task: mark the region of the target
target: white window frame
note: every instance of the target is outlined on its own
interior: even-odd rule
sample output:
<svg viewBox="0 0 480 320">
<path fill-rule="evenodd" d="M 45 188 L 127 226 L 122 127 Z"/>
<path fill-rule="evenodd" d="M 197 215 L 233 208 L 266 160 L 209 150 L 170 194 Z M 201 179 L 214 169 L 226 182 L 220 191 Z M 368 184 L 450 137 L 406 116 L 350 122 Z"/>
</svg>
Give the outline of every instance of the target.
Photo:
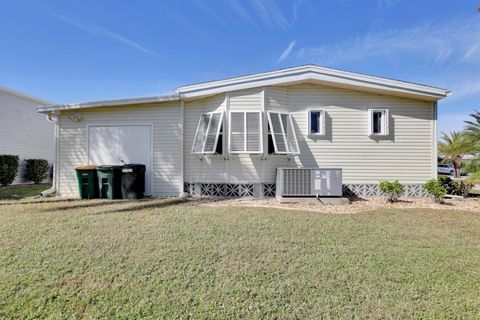
<svg viewBox="0 0 480 320">
<path fill-rule="evenodd" d="M 307 131 L 308 129 L 307 134 L 309 136 L 324 136 L 326 133 L 326 127 L 325 122 L 326 124 L 325 118 L 326 120 L 326 113 L 324 109 L 308 109 L 307 112 L 307 124 L 308 122 Z M 320 112 L 320 118 L 319 127 L 320 129 L 318 133 L 312 133 L 311 130 L 311 113 L 314 112 Z"/>
<path fill-rule="evenodd" d="M 228 152 L 232 154 L 263 154 L 263 143 L 264 139 L 263 126 L 263 111 L 245 110 L 230 110 L 228 116 Z M 231 129 L 232 128 L 231 121 L 231 117 L 232 113 L 244 113 L 244 147 L 243 151 L 231 151 Z M 247 150 L 247 113 L 257 113 L 259 116 L 259 124 L 260 146 L 260 151 L 251 151 Z"/>
<path fill-rule="evenodd" d="M 368 109 L 368 120 L 369 136 L 388 136 L 390 131 L 389 124 L 389 109 L 383 108 L 376 108 L 372 109 Z M 383 113 L 382 120 L 382 125 L 381 132 L 379 133 L 374 133 L 373 131 L 374 127 L 373 122 L 373 117 L 375 112 L 379 112 Z"/>
<path fill-rule="evenodd" d="M 216 112 L 211 112 L 203 113 L 200 115 L 199 120 L 197 124 L 196 132 L 194 138 L 192 146 L 191 153 L 197 155 L 205 155 L 216 154 L 216 149 L 218 142 L 220 131 L 223 127 L 223 132 L 225 127 L 224 122 L 224 112 L 222 111 L 214 111 Z M 217 113 L 221 113 L 220 124 L 217 130 L 215 141 L 215 150 L 211 151 L 205 151 L 205 148 L 211 121 L 213 114 L 219 114 Z M 205 135 L 204 139 L 202 143 L 202 151 L 200 152 L 196 152 L 194 151 L 195 147 L 195 142 L 196 142 L 199 131 L 200 124 L 202 120 L 203 116 L 204 116 L 209 114 L 209 118 L 205 133 Z"/>
<path fill-rule="evenodd" d="M 283 112 L 269 111 L 268 113 L 267 111 L 268 122 L 271 132 L 274 145 L 275 153 L 277 154 L 296 155 L 300 154 L 300 151 L 298 141 L 293 123 L 292 117 L 290 113 Z M 283 123 L 280 118 L 280 124 L 282 132 L 281 133 L 283 136 L 285 143 L 286 148 L 287 152 L 279 152 L 277 148 L 277 144 L 276 140 L 275 133 L 273 130 L 272 122 L 271 118 L 271 114 L 287 115 L 290 123 L 291 127 L 293 130 L 294 144 L 295 142 L 297 152 L 293 151 L 290 151 L 290 148 L 288 143 L 287 136 Z"/>
</svg>

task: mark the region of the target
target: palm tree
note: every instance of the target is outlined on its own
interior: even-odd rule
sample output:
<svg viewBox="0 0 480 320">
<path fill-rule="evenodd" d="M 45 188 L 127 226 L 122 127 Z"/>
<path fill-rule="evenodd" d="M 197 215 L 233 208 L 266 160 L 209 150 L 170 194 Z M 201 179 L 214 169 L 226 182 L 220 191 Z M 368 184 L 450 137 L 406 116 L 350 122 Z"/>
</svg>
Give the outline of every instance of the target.
<svg viewBox="0 0 480 320">
<path fill-rule="evenodd" d="M 475 113 L 469 115 L 473 118 L 471 121 L 464 121 L 466 125 L 466 126 L 464 130 L 467 136 L 471 138 L 476 145 L 480 147 L 480 112 L 476 110 L 475 109 Z"/>
<path fill-rule="evenodd" d="M 445 155 L 444 161 L 449 161 L 453 164 L 454 168 L 454 173 L 455 177 L 459 177 L 459 169 L 461 168 L 463 156 L 473 151 L 475 147 L 471 140 L 467 138 L 463 132 L 455 132 L 455 131 L 448 134 L 442 132 L 441 142 L 438 144 L 439 152 Z"/>
</svg>

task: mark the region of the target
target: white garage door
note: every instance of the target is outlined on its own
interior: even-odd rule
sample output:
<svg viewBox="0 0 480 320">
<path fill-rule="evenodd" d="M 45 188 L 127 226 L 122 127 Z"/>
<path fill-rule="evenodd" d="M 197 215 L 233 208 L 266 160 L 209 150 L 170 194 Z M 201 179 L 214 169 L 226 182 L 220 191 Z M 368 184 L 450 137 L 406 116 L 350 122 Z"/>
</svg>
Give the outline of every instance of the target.
<svg viewBox="0 0 480 320">
<path fill-rule="evenodd" d="M 151 151 L 151 125 L 96 125 L 88 127 L 88 160 L 89 164 L 98 165 L 105 165 L 109 164 L 118 165 L 124 163 L 146 164 L 145 185 L 145 194 L 151 195 L 151 171 L 152 173 L 151 160 L 152 156 Z"/>
</svg>

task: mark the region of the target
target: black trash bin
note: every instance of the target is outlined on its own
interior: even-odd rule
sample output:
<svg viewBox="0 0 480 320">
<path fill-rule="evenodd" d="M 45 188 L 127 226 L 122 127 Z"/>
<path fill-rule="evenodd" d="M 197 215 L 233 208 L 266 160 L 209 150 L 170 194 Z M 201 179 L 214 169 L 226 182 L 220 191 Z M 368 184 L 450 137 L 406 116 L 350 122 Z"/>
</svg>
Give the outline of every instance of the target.
<svg viewBox="0 0 480 320">
<path fill-rule="evenodd" d="M 146 166 L 142 164 L 127 164 L 122 167 L 121 186 L 121 193 L 123 199 L 139 199 L 143 198 L 145 190 L 145 174 Z"/>
<path fill-rule="evenodd" d="M 121 166 L 115 165 L 104 165 L 100 166 L 97 166 L 97 170 L 98 184 L 99 194 L 100 198 L 105 199 L 121 199 Z"/>
<path fill-rule="evenodd" d="M 79 193 L 81 199 L 91 199 L 98 198 L 98 187 L 97 182 L 96 167 L 92 165 L 86 165 L 84 166 L 80 166 L 75 168 L 77 176 L 78 185 Z"/>
</svg>

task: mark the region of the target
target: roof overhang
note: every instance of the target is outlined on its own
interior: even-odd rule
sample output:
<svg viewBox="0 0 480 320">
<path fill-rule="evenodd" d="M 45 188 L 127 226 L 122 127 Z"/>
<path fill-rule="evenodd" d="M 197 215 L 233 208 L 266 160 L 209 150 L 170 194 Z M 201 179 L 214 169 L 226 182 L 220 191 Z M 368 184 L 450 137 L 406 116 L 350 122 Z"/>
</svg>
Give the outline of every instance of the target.
<svg viewBox="0 0 480 320">
<path fill-rule="evenodd" d="M 128 105 L 133 105 L 173 101 L 198 99 L 226 92 L 269 86 L 286 86 L 304 83 L 311 83 L 366 92 L 410 98 L 427 101 L 437 101 L 450 95 L 449 90 L 414 83 L 367 75 L 311 65 L 296 67 L 232 78 L 184 86 L 177 89 L 175 94 L 147 97 L 124 99 L 94 101 L 90 102 L 38 107 L 38 112 L 45 113 L 57 111 Z"/>
<path fill-rule="evenodd" d="M 314 83 L 329 86 L 376 93 L 406 97 L 430 101 L 436 101 L 446 97 L 451 93 L 448 90 L 414 83 L 367 75 L 311 65 L 302 66 L 263 73 L 191 85 L 180 87 L 177 91 L 182 99 L 192 99 L 216 94 L 228 91 L 233 91 L 258 87 L 271 86 L 285 86 L 303 83 Z"/>
<path fill-rule="evenodd" d="M 29 100 L 33 102 L 45 105 L 51 105 L 54 103 L 47 100 L 43 99 L 21 92 L 8 88 L 0 86 L 0 92 L 18 97 Z"/>
<path fill-rule="evenodd" d="M 179 100 L 178 94 L 170 94 L 172 95 L 167 95 L 148 97 L 132 98 L 126 99 L 104 100 L 81 103 L 66 104 L 50 106 L 40 106 L 37 108 L 37 112 L 44 113 L 67 110 L 86 109 L 93 108 L 132 105 L 145 104 L 162 102 L 175 101 Z"/>
</svg>

